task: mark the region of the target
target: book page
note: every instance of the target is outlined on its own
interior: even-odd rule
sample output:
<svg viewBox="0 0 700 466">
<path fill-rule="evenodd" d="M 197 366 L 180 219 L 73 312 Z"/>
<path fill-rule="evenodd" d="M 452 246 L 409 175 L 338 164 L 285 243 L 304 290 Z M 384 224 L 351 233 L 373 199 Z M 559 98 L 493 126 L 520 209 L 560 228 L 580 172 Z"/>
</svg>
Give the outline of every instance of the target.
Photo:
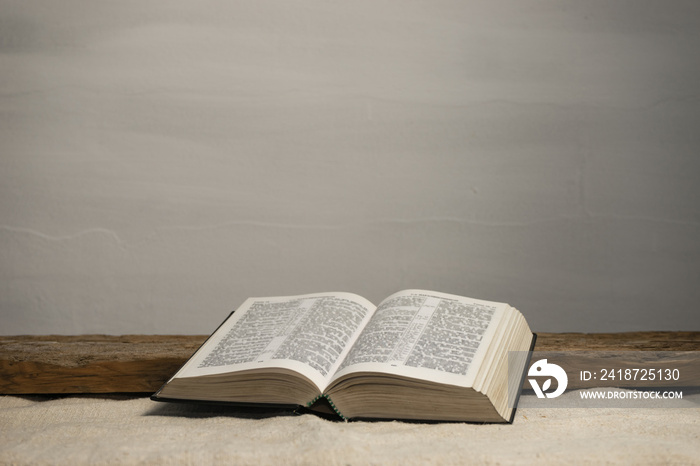
<svg viewBox="0 0 700 466">
<path fill-rule="evenodd" d="M 352 372 L 379 372 L 429 380 L 440 383 L 464 386 L 469 386 L 473 383 L 477 368 L 484 356 L 486 342 L 491 339 L 507 305 L 503 303 L 490 302 L 441 293 L 418 290 L 407 290 L 392 295 L 381 303 L 341 365 L 333 380 Z"/>
<path fill-rule="evenodd" d="M 265 298 L 249 298 L 212 336 L 174 377 L 188 377 L 264 368 L 285 368 L 299 372 L 314 382 L 322 391 L 375 309 L 374 305 L 360 296 L 348 293 L 320 293 L 300 296 Z"/>
</svg>

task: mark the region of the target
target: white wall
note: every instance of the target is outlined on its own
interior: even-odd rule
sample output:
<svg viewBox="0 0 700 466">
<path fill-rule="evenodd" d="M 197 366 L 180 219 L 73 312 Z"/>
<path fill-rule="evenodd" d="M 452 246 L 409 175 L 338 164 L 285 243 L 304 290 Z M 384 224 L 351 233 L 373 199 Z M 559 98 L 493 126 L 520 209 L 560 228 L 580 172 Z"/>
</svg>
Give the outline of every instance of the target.
<svg viewBox="0 0 700 466">
<path fill-rule="evenodd" d="M 0 0 L 0 334 L 59 333 L 207 333 L 247 297 L 339 290 L 356 292 L 376 301 L 401 288 L 418 287 L 508 302 L 522 310 L 536 331 L 700 330 L 700 25 L 700 3 L 693 1 L 509 1 L 306 0 L 193 2 L 189 1 Z"/>
</svg>

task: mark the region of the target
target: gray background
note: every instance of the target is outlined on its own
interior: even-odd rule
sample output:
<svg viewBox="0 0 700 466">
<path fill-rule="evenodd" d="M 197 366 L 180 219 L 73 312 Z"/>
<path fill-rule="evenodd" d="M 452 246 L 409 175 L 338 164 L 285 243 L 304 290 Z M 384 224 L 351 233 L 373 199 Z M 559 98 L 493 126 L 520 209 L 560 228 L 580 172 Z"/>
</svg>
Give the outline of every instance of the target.
<svg viewBox="0 0 700 466">
<path fill-rule="evenodd" d="M 700 153 L 700 4 L 696 1 L 365 1 L 187 1 L 1 0 L 0 5 L 0 333 L 208 333 L 248 296 L 269 296 L 324 291 L 352 291 L 376 301 L 401 288 L 424 288 L 510 303 L 522 310 L 535 331 L 700 330 Z"/>
</svg>

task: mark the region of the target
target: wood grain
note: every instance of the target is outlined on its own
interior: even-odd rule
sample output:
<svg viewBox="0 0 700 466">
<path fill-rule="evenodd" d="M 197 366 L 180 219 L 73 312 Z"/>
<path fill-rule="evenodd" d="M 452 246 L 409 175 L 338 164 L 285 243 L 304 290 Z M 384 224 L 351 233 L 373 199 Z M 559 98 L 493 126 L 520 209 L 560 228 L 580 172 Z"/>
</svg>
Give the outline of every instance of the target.
<svg viewBox="0 0 700 466">
<path fill-rule="evenodd" d="M 178 335 L 127 335 L 121 336 L 91 335 L 69 336 L 50 335 L 46 336 L 12 336 L 0 337 L 0 394 L 64 394 L 87 393 L 151 393 L 157 390 L 194 352 L 206 339 L 205 335 L 184 336 Z M 535 351 L 700 351 L 700 332 L 633 332 L 627 333 L 587 334 L 575 333 L 539 333 Z"/>
<path fill-rule="evenodd" d="M 646 332 L 600 333 L 591 334 L 581 333 L 538 333 L 538 337 L 535 350 L 540 351 L 700 351 L 700 332 L 694 331 L 660 332 L 656 330 Z"/>
<path fill-rule="evenodd" d="M 128 393 L 154 392 L 188 359 L 205 340 L 208 336 L 138 335 L 112 336 L 98 335 L 63 336 L 52 335 L 48 336 L 24 336 L 0 337 L 0 393 L 5 394 Z"/>
</svg>

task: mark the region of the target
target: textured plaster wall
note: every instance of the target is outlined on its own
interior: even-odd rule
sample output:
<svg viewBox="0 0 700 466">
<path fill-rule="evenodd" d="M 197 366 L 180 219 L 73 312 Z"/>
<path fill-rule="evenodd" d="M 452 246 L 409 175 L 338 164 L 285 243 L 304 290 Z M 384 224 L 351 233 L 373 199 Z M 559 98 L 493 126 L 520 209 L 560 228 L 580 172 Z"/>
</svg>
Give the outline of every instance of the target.
<svg viewBox="0 0 700 466">
<path fill-rule="evenodd" d="M 536 331 L 700 330 L 700 3 L 693 1 L 398 1 L 188 1 L 0 0 L 0 333 L 207 333 L 247 297 L 339 290 L 359 293 L 374 301 L 402 288 L 424 288 L 508 302 L 522 310 Z"/>
</svg>

